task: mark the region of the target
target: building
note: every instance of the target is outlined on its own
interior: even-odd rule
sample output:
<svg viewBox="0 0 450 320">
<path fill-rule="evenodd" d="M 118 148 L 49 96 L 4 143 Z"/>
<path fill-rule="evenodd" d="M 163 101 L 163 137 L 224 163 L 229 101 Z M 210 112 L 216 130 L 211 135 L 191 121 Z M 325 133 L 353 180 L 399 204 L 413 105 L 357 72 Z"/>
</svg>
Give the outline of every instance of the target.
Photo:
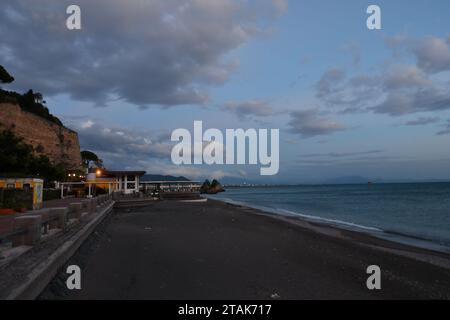
<svg viewBox="0 0 450 320">
<path fill-rule="evenodd" d="M 183 180 L 181 181 L 168 181 L 162 180 L 158 181 L 154 180 L 141 180 L 140 183 L 142 192 L 147 193 L 155 191 L 168 192 L 186 192 L 197 193 L 200 191 L 201 183 L 197 181 L 187 181 Z"/>
<path fill-rule="evenodd" d="M 120 191 L 126 194 L 129 194 L 139 192 L 140 184 L 140 179 L 145 173 L 145 171 L 112 171 L 96 168 L 90 168 L 85 180 L 86 181 L 74 182 L 68 182 L 60 183 L 61 194 L 61 198 L 64 198 L 64 194 L 68 192 L 73 192 L 77 190 L 82 193 L 77 196 L 84 194 L 90 197 L 96 193 L 96 189 L 101 189 L 108 194 L 116 191 Z"/>
<path fill-rule="evenodd" d="M 140 178 L 145 175 L 145 171 L 112 171 L 100 169 L 90 170 L 95 172 L 88 173 L 85 183 L 91 188 L 93 186 L 106 190 L 110 193 L 114 191 L 121 191 L 127 194 L 132 193 L 139 192 L 140 182 Z"/>
</svg>

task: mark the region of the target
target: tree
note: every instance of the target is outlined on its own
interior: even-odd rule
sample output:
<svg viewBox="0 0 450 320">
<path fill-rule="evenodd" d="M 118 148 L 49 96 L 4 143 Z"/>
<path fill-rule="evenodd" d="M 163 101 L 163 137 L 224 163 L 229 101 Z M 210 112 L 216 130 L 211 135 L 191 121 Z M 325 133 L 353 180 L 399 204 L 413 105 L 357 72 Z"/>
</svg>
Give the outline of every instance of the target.
<svg viewBox="0 0 450 320">
<path fill-rule="evenodd" d="M 10 83 L 14 81 L 14 79 L 6 70 L 1 64 L 0 66 L 0 82 L 3 83 Z"/>
<path fill-rule="evenodd" d="M 41 93 L 37 92 L 35 93 L 34 94 L 34 102 L 38 104 L 41 104 L 46 102 L 43 99 L 43 95 Z"/>
<path fill-rule="evenodd" d="M 93 162 L 96 164 L 102 163 L 101 159 L 99 159 L 97 155 L 93 152 L 86 150 L 82 151 L 81 150 L 81 155 L 82 161 L 85 167 L 88 168 L 89 168 L 91 162 Z M 101 165 L 100 167 L 102 167 Z"/>
<path fill-rule="evenodd" d="M 16 137 L 11 131 L 4 131 L 0 133 L 0 150 L 3 150 L 0 153 L 0 166 L 2 173 L 27 173 L 28 170 L 27 165 L 31 162 L 33 149 L 32 147 L 23 143 L 21 138 Z"/>
<path fill-rule="evenodd" d="M 102 159 L 98 158 L 97 162 L 96 160 L 95 163 L 96 167 L 99 168 L 104 168 L 103 161 Z"/>
<path fill-rule="evenodd" d="M 23 142 L 23 139 L 14 135 L 11 131 L 0 132 L 0 155 L 0 167 L 1 173 L 10 176 L 38 176 L 44 179 L 44 183 L 47 187 L 52 181 L 62 181 L 66 176 L 65 170 L 62 166 L 52 164 L 48 157 L 42 155 L 36 156 L 33 151 L 33 147 Z"/>
<path fill-rule="evenodd" d="M 58 118 L 54 116 L 50 113 L 48 108 L 44 105 L 46 102 L 42 94 L 38 92 L 34 92 L 30 88 L 25 94 L 20 94 L 16 92 L 2 90 L 0 87 L 0 101 L 5 101 L 9 102 L 18 103 L 24 111 L 30 112 L 59 125 L 63 126 L 62 122 Z M 5 83 L 11 83 L 15 79 L 8 73 L 4 67 L 0 65 L 0 84 Z"/>
<path fill-rule="evenodd" d="M 61 126 L 63 125 L 59 119 L 51 114 L 46 106 L 42 104 L 46 102 L 43 99 L 43 95 L 30 89 L 25 93 L 23 95 L 10 93 L 10 95 L 15 96 L 23 110 L 30 112 L 39 116 L 55 123 Z"/>
</svg>

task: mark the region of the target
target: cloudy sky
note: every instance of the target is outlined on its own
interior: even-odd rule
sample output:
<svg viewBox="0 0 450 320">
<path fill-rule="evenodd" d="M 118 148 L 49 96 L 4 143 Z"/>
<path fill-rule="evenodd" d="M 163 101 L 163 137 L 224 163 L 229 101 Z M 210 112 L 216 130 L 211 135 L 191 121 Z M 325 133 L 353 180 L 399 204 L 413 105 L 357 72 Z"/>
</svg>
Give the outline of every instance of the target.
<svg viewBox="0 0 450 320">
<path fill-rule="evenodd" d="M 224 177 L 272 183 L 295 183 L 320 182 L 334 177 L 359 175 L 373 179 L 397 180 L 420 179 L 450 179 L 450 21 L 447 15 L 450 9 L 448 0 L 376 1 L 382 12 L 382 30 L 368 30 L 366 9 L 373 1 L 205 0 L 75 0 L 38 0 L 34 1 L 2 0 L 0 14 L 0 62 L 17 80 L 7 88 L 23 92 L 30 88 L 43 93 L 50 111 L 61 118 L 65 125 L 78 131 L 82 148 L 97 152 L 109 168 L 143 169 L 150 173 L 182 174 L 191 178 Z M 202 120 L 205 128 L 280 128 L 280 172 L 272 177 L 259 177 L 259 166 L 173 166 L 170 160 L 170 133 L 177 128 L 193 129 L 193 120 Z M 70 31 L 65 27 L 66 9 L 69 4 L 79 4 L 82 15 L 82 30 Z"/>
</svg>

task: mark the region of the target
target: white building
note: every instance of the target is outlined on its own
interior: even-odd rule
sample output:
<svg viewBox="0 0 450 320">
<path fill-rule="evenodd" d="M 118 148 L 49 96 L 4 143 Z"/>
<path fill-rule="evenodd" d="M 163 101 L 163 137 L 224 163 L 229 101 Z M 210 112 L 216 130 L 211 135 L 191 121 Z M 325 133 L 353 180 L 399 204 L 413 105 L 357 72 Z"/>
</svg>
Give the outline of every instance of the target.
<svg viewBox="0 0 450 320">
<path fill-rule="evenodd" d="M 145 171 L 113 171 L 98 169 L 96 169 L 95 172 L 90 172 L 87 177 L 86 184 L 100 188 L 104 188 L 110 192 L 115 191 L 121 191 L 127 194 L 132 193 L 139 192 L 140 182 L 140 178 L 145 175 Z"/>
</svg>

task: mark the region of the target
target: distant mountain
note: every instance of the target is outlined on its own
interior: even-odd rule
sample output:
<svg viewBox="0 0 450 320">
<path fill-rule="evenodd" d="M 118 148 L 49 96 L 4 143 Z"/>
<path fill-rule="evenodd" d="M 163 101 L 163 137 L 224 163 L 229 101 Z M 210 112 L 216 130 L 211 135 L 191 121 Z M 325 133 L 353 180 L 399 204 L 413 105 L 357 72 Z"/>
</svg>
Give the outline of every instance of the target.
<svg viewBox="0 0 450 320">
<path fill-rule="evenodd" d="M 379 182 L 379 180 L 374 181 L 374 180 L 367 178 L 359 176 L 341 176 L 343 177 L 338 177 L 326 180 L 322 183 L 327 184 L 366 184 L 369 182 Z"/>
<path fill-rule="evenodd" d="M 151 174 L 147 174 L 140 178 L 141 181 L 169 181 L 190 181 L 190 180 L 183 176 L 179 176 L 177 177 L 169 175 L 159 175 Z"/>
<path fill-rule="evenodd" d="M 218 179 L 222 185 L 237 185 L 252 184 L 256 184 L 259 182 L 256 182 L 256 181 L 243 178 L 233 177 L 224 177 L 220 179 Z"/>
</svg>

